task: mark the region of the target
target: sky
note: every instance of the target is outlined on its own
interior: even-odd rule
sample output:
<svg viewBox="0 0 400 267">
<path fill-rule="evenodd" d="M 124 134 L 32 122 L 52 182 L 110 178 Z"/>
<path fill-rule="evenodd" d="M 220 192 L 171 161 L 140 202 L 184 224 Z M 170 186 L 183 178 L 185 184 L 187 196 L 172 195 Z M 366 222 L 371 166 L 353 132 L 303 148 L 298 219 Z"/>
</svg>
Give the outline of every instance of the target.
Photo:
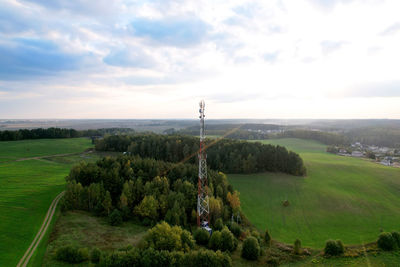
<svg viewBox="0 0 400 267">
<path fill-rule="evenodd" d="M 135 1 L 115 0 L 88 1 L 84 0 L 0 0 L 0 119 L 71 118 L 196 118 L 200 99 L 206 100 L 206 117 L 215 119 L 222 118 L 315 118 L 322 119 L 381 118 L 400 119 L 400 0 L 271 0 L 255 1 L 231 0 L 227 1 L 213 0 L 139 0 Z"/>
</svg>

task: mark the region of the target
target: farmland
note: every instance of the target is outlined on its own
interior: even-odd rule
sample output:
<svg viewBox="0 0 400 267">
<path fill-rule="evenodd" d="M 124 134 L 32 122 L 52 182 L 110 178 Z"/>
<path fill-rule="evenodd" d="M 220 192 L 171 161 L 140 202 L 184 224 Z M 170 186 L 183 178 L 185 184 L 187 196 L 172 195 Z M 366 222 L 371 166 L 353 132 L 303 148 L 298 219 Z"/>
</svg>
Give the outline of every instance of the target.
<svg viewBox="0 0 400 267">
<path fill-rule="evenodd" d="M 85 138 L 79 138 L 77 139 L 29 140 L 23 141 L 0 142 L 0 236 L 2 241 L 0 244 L 0 266 L 15 266 L 18 262 L 33 239 L 40 226 L 52 200 L 62 191 L 65 185 L 64 177 L 67 175 L 72 164 L 77 161 L 86 159 L 78 155 L 69 155 L 63 162 L 62 157 L 56 157 L 52 158 L 51 155 L 80 153 L 92 146 L 90 140 Z M 88 159 L 93 156 L 84 156 Z M 51 156 L 48 158 L 41 158 L 45 156 Z"/>
<path fill-rule="evenodd" d="M 229 175 L 229 180 L 237 190 L 241 192 L 242 209 L 253 224 L 261 230 L 268 228 L 273 238 L 292 244 L 296 238 L 300 238 L 305 246 L 317 248 L 322 248 L 327 238 L 340 239 L 346 244 L 360 244 L 375 241 L 381 230 L 390 231 L 400 229 L 400 208 L 398 204 L 400 200 L 400 169 L 383 166 L 366 160 L 339 156 L 326 153 L 325 146 L 316 142 L 297 139 L 274 139 L 261 142 L 282 145 L 300 154 L 304 161 L 308 171 L 307 177 L 297 177 L 279 173 L 269 173 L 245 175 Z M 285 207 L 281 204 L 287 199 L 290 205 Z"/>
</svg>

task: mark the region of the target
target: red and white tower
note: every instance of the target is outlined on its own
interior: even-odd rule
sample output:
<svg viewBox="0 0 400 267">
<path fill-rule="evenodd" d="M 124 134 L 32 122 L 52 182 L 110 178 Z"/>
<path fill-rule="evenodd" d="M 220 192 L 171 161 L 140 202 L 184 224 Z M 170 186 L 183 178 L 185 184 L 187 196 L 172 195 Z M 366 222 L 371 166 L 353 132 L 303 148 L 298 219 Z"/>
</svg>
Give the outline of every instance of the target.
<svg viewBox="0 0 400 267">
<path fill-rule="evenodd" d="M 199 110 L 200 116 L 199 115 L 200 121 L 200 147 L 198 156 L 199 162 L 198 190 L 197 216 L 197 223 L 199 227 L 207 228 L 211 230 L 208 225 L 209 221 L 209 201 L 208 196 L 207 169 L 205 145 L 205 134 L 204 119 L 205 115 L 204 113 L 205 107 L 205 103 L 203 99 L 199 104 L 200 108 Z"/>
</svg>

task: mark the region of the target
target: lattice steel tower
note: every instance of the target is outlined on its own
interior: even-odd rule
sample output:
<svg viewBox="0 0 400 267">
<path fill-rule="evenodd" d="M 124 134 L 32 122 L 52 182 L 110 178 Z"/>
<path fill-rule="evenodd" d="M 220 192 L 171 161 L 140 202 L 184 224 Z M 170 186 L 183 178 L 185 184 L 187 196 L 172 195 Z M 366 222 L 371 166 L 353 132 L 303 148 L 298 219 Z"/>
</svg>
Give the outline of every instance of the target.
<svg viewBox="0 0 400 267">
<path fill-rule="evenodd" d="M 199 104 L 200 108 L 199 110 L 200 116 L 199 115 L 200 121 L 200 147 L 198 155 L 199 163 L 198 189 L 197 217 L 197 223 L 199 227 L 208 227 L 209 217 L 209 201 L 207 191 L 208 191 L 207 174 L 207 168 L 206 157 L 207 159 L 205 148 L 205 132 L 204 121 L 205 113 L 204 115 L 205 103 L 203 99 Z"/>
</svg>

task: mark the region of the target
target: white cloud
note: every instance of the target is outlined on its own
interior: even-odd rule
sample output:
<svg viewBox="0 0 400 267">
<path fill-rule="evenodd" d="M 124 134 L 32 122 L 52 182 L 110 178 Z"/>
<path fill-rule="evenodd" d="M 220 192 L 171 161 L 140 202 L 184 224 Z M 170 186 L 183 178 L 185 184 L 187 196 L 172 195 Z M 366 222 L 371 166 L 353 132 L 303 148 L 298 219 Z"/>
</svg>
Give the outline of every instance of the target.
<svg viewBox="0 0 400 267">
<path fill-rule="evenodd" d="M 109 7 L 107 1 L 89 3 L 82 1 L 55 1 L 49 6 L 43 1 L 4 0 L 4 9 L 0 13 L 0 22 L 4 20 L 8 24 L 0 24 L 0 45 L 18 40 L 41 40 L 45 43 L 54 43 L 66 55 L 86 55 L 90 61 L 77 65 L 67 72 L 52 72 L 44 57 L 39 57 L 32 63 L 22 49 L 12 57 L 18 68 L 10 68 L 4 60 L 0 64 L 0 86 L 1 90 L 0 105 L 20 107 L 12 112 L 4 108 L 0 113 L 5 117 L 44 117 L 60 101 L 73 104 L 75 108 L 59 109 L 58 117 L 128 117 L 132 118 L 169 117 L 191 117 L 199 98 L 208 99 L 214 108 L 212 117 L 256 117 L 260 118 L 317 117 L 341 118 L 350 117 L 400 117 L 395 106 L 399 96 L 397 85 L 400 62 L 400 36 L 398 30 L 400 2 L 393 0 L 384 1 L 366 0 L 353 1 L 335 0 L 211 1 L 197 0 L 113 2 Z M 33 110 L 26 104 L 34 96 L 42 105 L 35 105 Z M 25 74 L 44 67 L 47 71 L 33 77 Z M 380 107 L 373 109 L 363 108 L 366 104 Z M 55 59 L 51 51 L 42 54 Z M 8 57 L 0 55 L 0 60 Z"/>
</svg>

